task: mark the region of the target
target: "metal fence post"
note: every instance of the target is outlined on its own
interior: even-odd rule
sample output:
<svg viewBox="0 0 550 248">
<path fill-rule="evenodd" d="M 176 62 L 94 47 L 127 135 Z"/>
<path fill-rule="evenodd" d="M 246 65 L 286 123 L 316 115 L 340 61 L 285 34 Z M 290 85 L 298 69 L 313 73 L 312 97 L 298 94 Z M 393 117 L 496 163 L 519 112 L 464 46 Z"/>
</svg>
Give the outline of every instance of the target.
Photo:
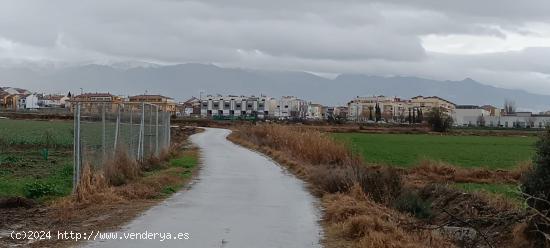
<svg viewBox="0 0 550 248">
<path fill-rule="evenodd" d="M 80 132 L 80 103 L 77 103 L 75 110 L 74 125 L 74 157 L 73 180 L 73 193 L 76 192 L 77 187 L 80 179 L 81 155 Z"/>
<path fill-rule="evenodd" d="M 153 105 L 148 105 L 149 107 L 149 111 L 148 134 L 149 139 L 148 150 L 148 154 L 151 154 L 153 149 L 153 139 L 152 141 L 153 132 L 152 127 L 153 129 Z"/>
<path fill-rule="evenodd" d="M 113 154 L 116 154 L 118 140 L 119 134 L 120 121 L 121 113 L 121 106 L 122 105 L 118 104 L 117 111 L 117 115 L 115 131 L 114 144 L 114 149 Z"/>
<path fill-rule="evenodd" d="M 106 115 L 105 103 L 102 103 L 102 142 L 102 153 L 103 155 L 101 160 L 104 163 L 106 159 L 106 122 L 105 113 Z"/>
<path fill-rule="evenodd" d="M 157 156 L 159 153 L 159 115 L 159 107 L 160 106 L 156 105 L 156 119 L 155 132 L 156 130 L 155 137 L 155 147 L 156 145 L 155 152 Z"/>
<path fill-rule="evenodd" d="M 129 105 L 130 109 L 130 126 L 129 133 L 130 141 L 129 139 L 130 145 L 128 149 L 132 158 L 136 158 L 134 157 L 133 148 L 134 143 L 133 136 L 133 106 L 131 105 Z"/>
<path fill-rule="evenodd" d="M 171 144 L 171 114 L 167 112 L 166 114 L 167 116 L 167 145 L 170 146 Z"/>
<path fill-rule="evenodd" d="M 143 103 L 140 105 L 142 106 L 140 128 L 139 136 L 138 141 L 138 157 L 139 161 L 143 161 L 144 153 L 143 155 L 144 149 L 144 132 L 145 110 L 145 104 Z"/>
</svg>

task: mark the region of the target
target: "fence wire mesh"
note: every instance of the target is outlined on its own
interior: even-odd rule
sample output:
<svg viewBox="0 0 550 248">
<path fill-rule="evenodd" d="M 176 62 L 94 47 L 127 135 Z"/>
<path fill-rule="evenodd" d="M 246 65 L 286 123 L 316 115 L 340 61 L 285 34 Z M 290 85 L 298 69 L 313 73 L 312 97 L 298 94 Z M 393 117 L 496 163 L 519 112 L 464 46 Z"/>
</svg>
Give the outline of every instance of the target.
<svg viewBox="0 0 550 248">
<path fill-rule="evenodd" d="M 74 161 L 75 171 L 73 180 L 74 190 L 78 184 L 83 166 L 89 166 L 92 171 L 100 170 L 119 153 L 126 153 L 131 159 L 141 162 L 152 156 L 158 156 L 163 149 L 168 149 L 170 145 L 170 113 L 164 111 L 157 105 L 145 103 L 125 103 L 121 104 L 101 103 L 76 103 L 74 110 Z"/>
</svg>

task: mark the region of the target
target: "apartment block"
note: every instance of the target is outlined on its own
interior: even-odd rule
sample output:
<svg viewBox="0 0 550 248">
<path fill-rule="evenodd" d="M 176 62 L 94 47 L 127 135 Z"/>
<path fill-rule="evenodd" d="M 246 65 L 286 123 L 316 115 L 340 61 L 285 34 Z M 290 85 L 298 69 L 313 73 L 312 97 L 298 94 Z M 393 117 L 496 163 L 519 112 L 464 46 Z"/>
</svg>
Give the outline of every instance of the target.
<svg viewBox="0 0 550 248">
<path fill-rule="evenodd" d="M 223 116 L 230 117 L 243 117 L 247 116 L 249 117 L 268 118 L 272 113 L 274 108 L 275 102 L 273 98 L 262 96 L 258 97 L 254 96 L 240 96 L 230 95 L 224 96 L 220 95 L 214 96 L 208 94 L 205 98 L 201 99 L 201 107 L 200 112 L 203 117 Z"/>
</svg>

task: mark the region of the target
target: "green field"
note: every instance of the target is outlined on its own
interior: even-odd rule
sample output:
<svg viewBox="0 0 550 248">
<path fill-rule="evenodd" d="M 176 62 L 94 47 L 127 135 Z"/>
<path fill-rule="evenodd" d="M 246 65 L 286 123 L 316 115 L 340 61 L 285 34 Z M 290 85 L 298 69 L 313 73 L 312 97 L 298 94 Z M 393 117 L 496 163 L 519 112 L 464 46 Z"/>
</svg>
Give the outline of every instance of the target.
<svg viewBox="0 0 550 248">
<path fill-rule="evenodd" d="M 0 197 L 21 196 L 38 199 L 48 199 L 69 194 L 72 188 L 72 133 L 73 127 L 72 122 L 58 121 L 47 121 L 13 120 L 0 119 Z M 47 150 L 48 156 L 45 156 Z"/>
<path fill-rule="evenodd" d="M 442 161 L 454 165 L 465 167 L 485 167 L 491 169 L 509 169 L 524 161 L 529 160 L 533 157 L 536 137 L 508 137 L 486 136 L 445 136 L 417 134 L 375 134 L 353 133 L 339 133 L 333 134 L 336 139 L 344 141 L 355 151 L 362 155 L 366 162 L 407 167 L 413 166 L 424 160 L 431 160 Z"/>
<path fill-rule="evenodd" d="M 22 120 L 18 120 L 0 119 L 0 145 L 42 145 L 49 144 L 52 146 L 60 146 L 65 147 L 72 146 L 73 140 L 73 121 L 44 121 Z"/>
</svg>

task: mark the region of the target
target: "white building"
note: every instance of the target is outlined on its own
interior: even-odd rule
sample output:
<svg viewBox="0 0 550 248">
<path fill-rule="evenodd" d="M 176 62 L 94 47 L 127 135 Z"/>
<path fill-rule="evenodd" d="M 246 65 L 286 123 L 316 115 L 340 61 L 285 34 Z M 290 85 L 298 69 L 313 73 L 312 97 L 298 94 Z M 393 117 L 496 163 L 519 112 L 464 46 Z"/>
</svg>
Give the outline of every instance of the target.
<svg viewBox="0 0 550 248">
<path fill-rule="evenodd" d="M 486 118 L 491 116 L 491 112 L 481 107 L 473 105 L 458 105 L 454 111 L 453 116 L 452 114 L 454 126 L 470 126 L 474 125 L 477 126 L 481 126 L 485 125 Z"/>
<path fill-rule="evenodd" d="M 201 117 L 208 117 L 220 116 L 233 117 L 243 117 L 247 116 L 250 117 L 267 118 L 272 114 L 275 99 L 264 96 L 257 97 L 253 96 L 238 96 L 230 95 L 226 96 L 218 95 L 216 96 L 208 95 L 201 100 Z"/>
<path fill-rule="evenodd" d="M 35 94 L 30 94 L 30 95 L 20 98 L 20 101 L 24 99 L 24 101 L 20 103 L 22 107 L 24 104 L 24 108 L 27 109 L 38 109 L 39 107 L 39 100 L 37 95 Z"/>
<path fill-rule="evenodd" d="M 45 96 L 39 97 L 39 106 L 49 108 L 64 108 L 70 99 L 70 97 L 65 95 L 43 95 Z"/>
<path fill-rule="evenodd" d="M 309 103 L 307 107 L 306 119 L 313 120 L 320 120 L 324 119 L 323 110 L 323 106 L 320 104 Z"/>
<path fill-rule="evenodd" d="M 472 110 L 468 111 L 458 109 L 454 110 L 459 113 L 453 116 L 455 126 L 472 126 L 476 127 L 479 126 L 509 128 L 544 128 L 550 124 L 550 115 L 536 115 L 529 112 L 517 112 L 513 114 L 503 115 L 491 115 L 489 111 Z"/>
<path fill-rule="evenodd" d="M 282 99 L 277 100 L 276 108 L 275 109 L 274 116 L 279 119 L 302 119 L 306 118 L 307 111 L 308 109 L 308 105 L 306 101 L 293 96 L 284 96 L 280 98 Z"/>
</svg>

